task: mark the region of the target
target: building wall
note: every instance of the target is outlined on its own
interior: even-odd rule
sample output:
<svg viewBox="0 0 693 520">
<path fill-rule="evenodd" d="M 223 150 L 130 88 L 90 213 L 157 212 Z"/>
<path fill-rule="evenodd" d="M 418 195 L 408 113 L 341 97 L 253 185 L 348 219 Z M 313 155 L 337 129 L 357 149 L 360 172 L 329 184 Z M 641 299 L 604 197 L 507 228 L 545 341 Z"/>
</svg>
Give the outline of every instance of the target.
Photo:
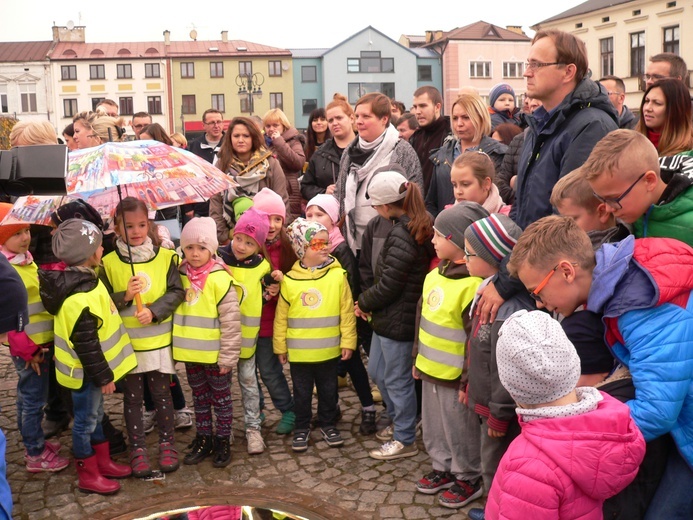
<svg viewBox="0 0 693 520">
<path fill-rule="evenodd" d="M 432 58 L 427 58 L 417 57 L 417 88 L 430 85 L 435 87 L 442 92 L 443 78 L 442 58 L 438 57 Z M 431 81 L 421 80 L 418 76 L 418 68 L 421 66 L 429 66 L 431 69 Z M 411 99 L 403 99 L 401 100 L 409 109 L 413 100 L 413 92 Z"/>
<path fill-rule="evenodd" d="M 302 130 L 307 128 L 310 112 L 309 108 L 313 105 L 311 100 L 315 100 L 315 108 L 323 108 L 331 101 L 333 93 L 325 93 L 322 88 L 324 80 L 322 62 L 322 58 L 293 58 L 294 76 L 294 112 L 295 116 L 294 123 L 295 127 Z M 302 67 L 314 68 L 315 72 L 315 81 L 304 81 Z M 304 104 L 306 108 L 307 113 L 304 113 Z"/>
<path fill-rule="evenodd" d="M 0 63 L 0 116 L 9 116 L 21 120 L 49 120 L 54 123 L 52 95 L 52 82 L 49 62 L 8 62 Z M 28 110 L 23 112 L 22 105 L 22 93 L 28 94 Z M 31 107 L 35 104 L 35 110 Z M 6 112 L 4 106 L 8 107 Z"/>
</svg>

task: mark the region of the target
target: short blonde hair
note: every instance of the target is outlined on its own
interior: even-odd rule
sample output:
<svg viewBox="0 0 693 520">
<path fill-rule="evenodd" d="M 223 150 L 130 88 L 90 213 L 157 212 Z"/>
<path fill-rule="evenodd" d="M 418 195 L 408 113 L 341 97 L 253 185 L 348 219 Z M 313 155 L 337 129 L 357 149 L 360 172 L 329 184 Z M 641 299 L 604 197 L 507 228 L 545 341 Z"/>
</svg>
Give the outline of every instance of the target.
<svg viewBox="0 0 693 520">
<path fill-rule="evenodd" d="M 174 132 L 174 133 L 170 135 L 171 140 L 178 144 L 182 145 L 183 148 L 187 148 L 188 142 L 187 138 L 181 133 L 179 132 Z"/>
<path fill-rule="evenodd" d="M 609 133 L 596 144 L 583 166 L 587 181 L 592 181 L 607 173 L 613 177 L 615 173 L 623 173 L 628 172 L 634 175 L 638 175 L 644 171 L 653 171 L 659 176 L 660 170 L 657 150 L 648 138 L 637 131 L 626 129 L 619 129 Z"/>
<path fill-rule="evenodd" d="M 285 113 L 279 108 L 271 109 L 263 115 L 263 124 L 266 125 L 270 123 L 274 123 L 278 122 L 281 123 L 285 131 L 291 128 L 292 126 Z"/>
<path fill-rule="evenodd" d="M 480 96 L 476 94 L 466 93 L 462 93 L 452 105 L 450 114 L 452 114 L 456 105 L 460 105 L 460 107 L 466 111 L 475 129 L 474 142 L 479 143 L 484 136 L 490 135 L 491 131 L 491 121 L 487 106 Z"/>
<path fill-rule="evenodd" d="M 19 146 L 53 144 L 57 144 L 57 135 L 55 129 L 49 121 L 19 121 L 13 127 L 10 134 L 10 143 L 12 147 Z"/>
<path fill-rule="evenodd" d="M 595 196 L 582 167 L 579 167 L 563 177 L 555 184 L 551 194 L 550 201 L 551 205 L 558 208 L 563 201 L 568 199 L 579 207 L 591 212 L 595 212 L 601 202 Z"/>
<path fill-rule="evenodd" d="M 583 269 L 592 270 L 595 265 L 595 256 L 591 242 L 586 232 L 582 230 L 572 218 L 554 215 L 545 217 L 531 224 L 521 235 L 511 254 L 507 267 L 510 274 L 515 277 L 521 267 L 525 266 L 537 269 L 544 269 L 548 270 L 554 267 L 561 258 L 567 258 L 575 262 Z"/>
</svg>

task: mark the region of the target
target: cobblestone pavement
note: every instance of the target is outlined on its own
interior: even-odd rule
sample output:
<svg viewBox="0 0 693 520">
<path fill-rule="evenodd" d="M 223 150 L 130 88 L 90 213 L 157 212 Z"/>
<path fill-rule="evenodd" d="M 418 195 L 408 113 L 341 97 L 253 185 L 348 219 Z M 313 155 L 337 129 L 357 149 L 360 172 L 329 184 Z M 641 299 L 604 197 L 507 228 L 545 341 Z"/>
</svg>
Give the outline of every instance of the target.
<svg viewBox="0 0 693 520">
<path fill-rule="evenodd" d="M 460 510 L 452 510 L 438 506 L 437 497 L 415 493 L 415 482 L 430 469 L 430 461 L 419 438 L 420 453 L 416 457 L 389 462 L 373 460 L 367 454 L 368 450 L 380 446 L 374 436 L 364 437 L 358 434 L 360 419 L 359 401 L 351 387 L 339 389 L 343 417 L 338 426 L 346 443 L 340 448 L 330 448 L 320 439 L 319 432 L 314 431 L 308 451 L 298 455 L 291 450 L 291 436 L 278 436 L 274 430 L 280 416 L 266 396 L 266 420 L 263 431 L 267 448 L 263 455 L 247 455 L 243 429 L 242 409 L 237 383 L 233 383 L 234 405 L 234 430 L 233 459 L 231 465 L 222 469 L 213 468 L 209 459 L 196 466 L 181 466 L 177 472 L 167 475 L 164 481 L 146 482 L 132 478 L 120 481 L 123 489 L 117 494 L 110 497 L 85 494 L 78 490 L 74 463 L 60 473 L 29 474 L 25 469 L 23 459 L 24 449 L 16 426 L 16 373 L 7 349 L 0 350 L 0 426 L 7 436 L 7 473 L 14 500 L 14 517 L 24 519 L 58 518 L 63 519 L 86 519 L 103 510 L 135 503 L 151 504 L 158 494 L 187 493 L 198 489 L 224 493 L 224 489 L 257 488 L 293 490 L 313 499 L 317 498 L 352 512 L 351 519 L 426 519 L 431 518 L 466 519 L 465 511 L 472 507 L 482 507 L 479 500 Z M 124 430 L 121 394 L 106 397 L 105 407 L 116 426 Z M 176 432 L 176 444 L 182 456 L 194 435 L 194 428 Z M 61 433 L 62 455 L 69 456 L 72 437 L 69 431 Z M 157 458 L 156 433 L 150 433 L 148 439 L 153 464 Z M 184 371 L 179 364 L 179 372 L 188 403 L 192 402 Z M 126 462 L 127 455 L 119 455 L 117 461 Z"/>
</svg>

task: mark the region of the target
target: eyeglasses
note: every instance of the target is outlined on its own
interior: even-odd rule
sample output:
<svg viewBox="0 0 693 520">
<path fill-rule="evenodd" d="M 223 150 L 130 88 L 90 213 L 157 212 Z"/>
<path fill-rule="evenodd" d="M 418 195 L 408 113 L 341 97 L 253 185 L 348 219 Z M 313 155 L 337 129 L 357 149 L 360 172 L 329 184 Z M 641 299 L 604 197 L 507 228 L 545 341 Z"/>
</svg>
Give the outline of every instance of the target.
<svg viewBox="0 0 693 520">
<path fill-rule="evenodd" d="M 607 94 L 610 95 L 618 95 L 622 94 L 620 92 L 612 91 L 607 91 Z"/>
<path fill-rule="evenodd" d="M 558 65 L 565 65 L 565 63 L 561 62 L 541 62 L 531 61 L 529 62 L 525 62 L 525 70 L 534 70 L 542 68 L 549 66 Z"/>
<path fill-rule="evenodd" d="M 649 80 L 657 81 L 665 79 L 674 79 L 673 77 L 656 74 L 652 74 L 652 75 L 648 74 L 644 74 L 642 78 L 646 81 L 651 81 Z"/>
<path fill-rule="evenodd" d="M 464 250 L 464 254 L 467 259 L 467 260 L 471 257 L 475 257 L 479 255 L 473 253 L 469 253 L 465 246 Z"/>
<path fill-rule="evenodd" d="M 543 300 L 539 294 L 545 287 L 555 272 L 556 272 L 560 265 L 559 262 L 547 275 L 537 286 L 534 290 L 528 291 L 530 296 L 538 303 L 544 304 Z M 571 265 L 577 266 L 578 264 L 574 261 Z"/>
<path fill-rule="evenodd" d="M 142 129 L 150 125 L 146 124 L 136 124 L 138 125 L 133 125 L 133 128 L 136 129 Z"/>
<path fill-rule="evenodd" d="M 331 244 L 329 241 L 325 240 L 311 240 L 309 244 L 310 249 L 313 251 L 320 251 L 329 248 Z"/>
<path fill-rule="evenodd" d="M 223 125 L 223 121 L 211 121 L 209 122 L 204 122 L 203 124 L 211 126 L 219 126 Z"/>
<path fill-rule="evenodd" d="M 593 192 L 593 195 L 601 202 L 607 205 L 613 209 L 618 210 L 623 209 L 620 201 L 626 197 L 637 184 L 648 172 L 645 172 L 639 176 L 621 195 L 616 198 L 605 198 Z"/>
</svg>

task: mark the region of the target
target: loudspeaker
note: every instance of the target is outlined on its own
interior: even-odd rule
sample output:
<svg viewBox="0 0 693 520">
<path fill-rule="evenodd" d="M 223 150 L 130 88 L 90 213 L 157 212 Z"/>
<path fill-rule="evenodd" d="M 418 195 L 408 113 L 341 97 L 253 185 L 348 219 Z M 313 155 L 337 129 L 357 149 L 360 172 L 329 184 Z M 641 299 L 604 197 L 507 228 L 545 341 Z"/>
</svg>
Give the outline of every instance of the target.
<svg viewBox="0 0 693 520">
<path fill-rule="evenodd" d="M 0 191 L 12 196 L 41 195 L 66 195 L 65 179 L 68 163 L 68 148 L 64 145 L 56 144 L 54 145 L 36 145 L 15 147 L 8 151 L 0 151 Z"/>
</svg>

